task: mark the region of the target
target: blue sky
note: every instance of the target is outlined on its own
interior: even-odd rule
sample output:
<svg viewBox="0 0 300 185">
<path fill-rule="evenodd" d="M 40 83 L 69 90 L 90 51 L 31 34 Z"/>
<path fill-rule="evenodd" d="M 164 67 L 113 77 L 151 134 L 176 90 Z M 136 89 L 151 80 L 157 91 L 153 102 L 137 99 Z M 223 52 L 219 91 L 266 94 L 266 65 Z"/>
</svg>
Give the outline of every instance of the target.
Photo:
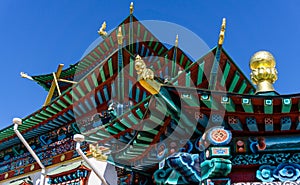
<svg viewBox="0 0 300 185">
<path fill-rule="evenodd" d="M 64 0 L 40 1 L 26 0 L 1 0 L 0 5 L 0 22 L 1 26 L 0 43 L 1 65 L 0 118 L 0 129 L 10 125 L 12 118 L 17 117 L 23 118 L 41 108 L 47 94 L 41 87 L 34 82 L 21 78 L 19 74 L 22 70 L 30 75 L 47 74 L 55 71 L 59 63 L 63 63 L 68 66 L 77 62 L 81 57 L 85 50 L 98 36 L 97 32 L 103 21 L 107 21 L 108 29 L 115 27 L 129 14 L 129 5 L 131 1 L 124 0 L 114 1 L 94 0 L 84 1 L 74 0 L 70 1 Z M 210 47 L 214 47 L 217 43 L 222 17 L 227 17 L 227 25 L 224 45 L 225 49 L 248 77 L 249 75 L 249 59 L 258 50 L 268 50 L 276 57 L 279 79 L 274 86 L 280 94 L 290 94 L 300 92 L 300 80 L 297 76 L 300 68 L 299 54 L 300 32 L 300 1 L 294 0 L 287 1 L 277 0 L 270 1 L 254 0 L 249 1 L 227 0 L 205 1 L 199 0 L 179 1 L 175 0 L 169 1 L 154 0 L 150 1 L 142 0 L 134 2 L 135 8 L 134 15 L 140 20 L 162 20 L 178 24 L 191 30 L 204 40 Z"/>
</svg>

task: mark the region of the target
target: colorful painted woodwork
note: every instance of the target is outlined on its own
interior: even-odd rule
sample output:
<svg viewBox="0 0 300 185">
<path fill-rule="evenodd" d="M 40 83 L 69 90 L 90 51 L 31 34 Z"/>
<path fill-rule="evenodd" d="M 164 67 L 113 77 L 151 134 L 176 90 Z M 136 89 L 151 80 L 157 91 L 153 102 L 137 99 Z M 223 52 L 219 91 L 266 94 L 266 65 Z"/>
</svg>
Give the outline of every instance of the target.
<svg viewBox="0 0 300 185">
<path fill-rule="evenodd" d="M 66 161 L 78 160 L 78 154 L 74 150 L 74 142 L 71 137 L 77 133 L 85 134 L 86 141 L 81 147 L 90 157 L 107 161 L 115 166 L 119 184 L 232 184 L 265 183 L 270 182 L 278 184 L 285 181 L 300 181 L 300 142 L 299 138 L 300 122 L 300 94 L 280 95 L 271 86 L 277 78 L 274 58 L 264 52 L 254 55 L 251 60 L 252 73 L 251 78 L 256 84 L 260 84 L 258 90 L 253 86 L 249 79 L 239 68 L 223 47 L 225 28 L 225 19 L 222 25 L 218 45 L 199 59 L 193 59 L 179 47 L 180 35 L 176 37 L 174 46 L 166 46 L 161 42 L 133 14 L 133 5 L 131 5 L 130 15 L 108 34 L 105 30 L 106 26 L 105 21 L 99 31 L 102 40 L 85 54 L 79 62 L 62 71 L 56 80 L 61 92 L 55 91 L 52 99 L 48 104 L 25 118 L 19 128 L 46 167 L 50 168 Z M 15 135 L 12 125 L 0 131 L 0 182 L 6 182 L 39 170 L 38 166 Z M 88 166 L 78 165 L 70 170 L 62 170 L 48 176 L 50 184 L 68 183 L 70 181 L 77 183 L 89 176 L 90 170 Z M 56 75 L 50 74 L 26 77 L 35 81 L 49 91 Z M 99 147 L 107 149 L 106 156 L 99 152 Z M 25 180 L 16 182 L 25 184 Z M 264 87 L 264 83 L 268 85 L 269 89 Z"/>
</svg>

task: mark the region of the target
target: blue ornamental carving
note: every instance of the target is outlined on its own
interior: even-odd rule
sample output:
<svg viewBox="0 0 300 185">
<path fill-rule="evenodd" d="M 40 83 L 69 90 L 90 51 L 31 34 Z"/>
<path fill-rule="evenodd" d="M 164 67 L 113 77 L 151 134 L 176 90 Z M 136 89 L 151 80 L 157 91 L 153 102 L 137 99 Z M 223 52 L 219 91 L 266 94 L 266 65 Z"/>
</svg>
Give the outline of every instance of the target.
<svg viewBox="0 0 300 185">
<path fill-rule="evenodd" d="M 185 179 L 189 182 L 193 182 L 197 183 L 201 182 L 200 169 L 200 159 L 198 154 L 192 154 L 186 153 L 180 152 L 182 153 L 176 153 L 173 155 L 166 158 L 166 161 L 169 167 L 174 169 Z"/>
<path fill-rule="evenodd" d="M 276 168 L 276 167 L 268 165 L 264 165 L 260 167 L 258 171 L 257 169 L 256 175 L 257 179 L 258 179 L 264 182 L 271 182 L 275 180 L 275 178 L 273 176 L 273 172 Z"/>
<path fill-rule="evenodd" d="M 282 164 L 278 165 L 278 166 L 274 171 L 274 177 L 275 177 L 281 181 L 283 182 L 286 181 L 294 181 L 299 180 L 300 174 L 300 165 L 296 164 L 295 164 L 289 163 L 291 164 Z"/>
<path fill-rule="evenodd" d="M 283 182 L 290 181 L 299 181 L 300 179 L 300 166 L 299 164 L 287 163 L 282 163 L 277 166 L 264 165 L 259 168 L 256 173 L 256 178 L 264 182 L 270 182 L 279 181 Z"/>
</svg>

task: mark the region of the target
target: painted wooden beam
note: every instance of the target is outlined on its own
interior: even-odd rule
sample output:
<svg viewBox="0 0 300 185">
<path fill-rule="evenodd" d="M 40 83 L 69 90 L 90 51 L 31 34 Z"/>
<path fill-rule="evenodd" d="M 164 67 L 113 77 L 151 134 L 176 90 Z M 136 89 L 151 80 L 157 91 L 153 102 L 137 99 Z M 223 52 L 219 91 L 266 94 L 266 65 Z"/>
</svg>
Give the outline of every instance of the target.
<svg viewBox="0 0 300 185">
<path fill-rule="evenodd" d="M 229 92 L 233 92 L 236 86 L 238 81 L 239 81 L 240 77 L 239 71 L 238 73 L 236 70 L 234 77 L 228 90 Z"/>
<path fill-rule="evenodd" d="M 254 132 L 258 132 L 258 127 L 256 121 L 257 120 L 253 117 L 247 117 L 246 120 L 246 124 L 249 130 L 249 131 Z"/>
<path fill-rule="evenodd" d="M 209 108 L 216 110 L 218 110 L 218 107 L 215 101 L 212 96 L 211 96 L 207 94 L 203 94 L 202 96 L 201 94 L 201 101 Z"/>
<path fill-rule="evenodd" d="M 235 105 L 231 98 L 230 98 L 226 96 L 224 96 L 223 98 L 222 96 L 221 103 L 224 107 L 225 107 L 226 111 L 231 112 L 235 112 Z"/>
<path fill-rule="evenodd" d="M 265 99 L 264 102 L 264 113 L 267 114 L 273 114 L 273 100 L 271 99 Z"/>
<path fill-rule="evenodd" d="M 265 131 L 270 132 L 274 131 L 273 120 L 273 118 L 265 118 L 264 123 L 265 121 Z"/>
<path fill-rule="evenodd" d="M 282 100 L 282 108 L 281 112 L 284 113 L 289 113 L 291 109 L 292 103 L 290 98 L 285 98 L 283 99 Z"/>
<path fill-rule="evenodd" d="M 290 117 L 282 117 L 281 120 L 281 131 L 286 131 L 290 130 L 292 122 Z"/>
<path fill-rule="evenodd" d="M 221 81 L 221 86 L 224 86 L 228 76 L 230 69 L 230 63 L 227 59 L 226 63 L 225 68 L 223 72 L 223 75 Z"/>
<path fill-rule="evenodd" d="M 228 123 L 234 130 L 239 131 L 243 131 L 243 129 L 242 125 L 240 121 L 237 117 L 232 116 L 228 116 Z"/>
<path fill-rule="evenodd" d="M 253 113 L 254 111 L 253 112 L 253 107 L 251 101 L 251 99 L 246 98 L 242 98 L 242 105 L 245 112 L 249 113 Z"/>
</svg>

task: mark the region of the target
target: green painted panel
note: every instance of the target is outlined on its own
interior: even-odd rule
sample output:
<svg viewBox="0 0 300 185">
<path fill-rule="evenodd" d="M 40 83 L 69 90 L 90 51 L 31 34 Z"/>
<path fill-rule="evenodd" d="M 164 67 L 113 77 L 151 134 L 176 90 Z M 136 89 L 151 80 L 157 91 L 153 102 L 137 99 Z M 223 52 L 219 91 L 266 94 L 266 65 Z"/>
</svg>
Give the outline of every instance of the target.
<svg viewBox="0 0 300 185">
<path fill-rule="evenodd" d="M 282 99 L 282 111 L 280 112 L 285 113 L 289 113 L 291 109 L 292 103 L 291 99 L 289 98 L 286 98 Z"/>
<path fill-rule="evenodd" d="M 224 86 L 228 76 L 230 69 L 230 64 L 227 60 L 225 68 L 223 72 L 223 75 L 221 81 L 221 85 Z"/>
<path fill-rule="evenodd" d="M 201 98 L 202 102 L 209 108 L 216 110 L 218 110 L 218 107 L 214 99 L 212 99 L 214 98 L 208 95 L 202 95 Z"/>
<path fill-rule="evenodd" d="M 151 36 L 149 44 L 150 48 L 151 47 L 154 39 L 155 38 Z"/>
<path fill-rule="evenodd" d="M 137 29 L 137 36 L 140 37 L 140 24 L 138 22 Z"/>
<path fill-rule="evenodd" d="M 128 128 L 123 125 L 117 122 L 114 124 L 114 127 L 121 131 L 123 131 Z"/>
<path fill-rule="evenodd" d="M 91 55 L 88 55 L 88 58 L 94 62 L 97 60 Z"/>
<path fill-rule="evenodd" d="M 161 69 L 161 65 L 160 60 L 157 61 L 158 67 L 158 69 Z"/>
<path fill-rule="evenodd" d="M 79 99 L 79 98 L 76 93 L 72 90 L 71 89 L 70 93 L 72 97 L 72 98 L 74 101 L 78 101 Z"/>
<path fill-rule="evenodd" d="M 79 85 L 77 86 L 76 87 L 77 91 L 80 93 L 81 97 L 84 97 L 85 95 L 84 91 L 83 91 Z"/>
<path fill-rule="evenodd" d="M 111 35 L 110 38 L 109 38 L 111 46 L 114 46 L 114 43 Z"/>
<path fill-rule="evenodd" d="M 155 46 L 154 47 L 153 49 L 155 52 L 159 44 L 159 42 L 156 42 Z"/>
<path fill-rule="evenodd" d="M 140 119 L 143 119 L 144 115 L 142 111 L 138 108 L 137 110 L 136 108 L 136 112 Z"/>
<path fill-rule="evenodd" d="M 98 46 L 97 49 L 101 54 L 104 54 L 103 50 Z"/>
<path fill-rule="evenodd" d="M 47 117 L 52 117 L 52 115 L 51 115 L 45 111 L 43 110 L 39 113 L 46 116 Z"/>
<path fill-rule="evenodd" d="M 135 125 L 136 123 L 137 125 L 138 121 L 133 114 L 129 114 L 128 117 Z"/>
<path fill-rule="evenodd" d="M 84 83 L 89 93 L 91 90 L 92 90 L 89 83 L 87 79 L 86 80 L 85 78 Z"/>
<path fill-rule="evenodd" d="M 55 109 L 59 112 L 62 110 L 57 104 L 53 103 L 50 105 L 50 106 Z"/>
<path fill-rule="evenodd" d="M 100 57 L 96 51 L 91 52 L 99 59 Z"/>
<path fill-rule="evenodd" d="M 91 76 L 93 82 L 95 87 L 99 86 L 98 85 L 98 82 L 96 76 L 96 74 L 94 72 Z"/>
<path fill-rule="evenodd" d="M 131 56 L 130 58 L 130 65 L 129 63 L 130 66 L 129 71 L 129 75 L 133 77 L 134 68 L 134 64 L 135 62 L 133 58 Z"/>
<path fill-rule="evenodd" d="M 191 86 L 191 82 L 190 79 L 191 81 L 190 72 L 189 72 L 187 73 L 186 74 L 185 79 L 186 83 L 186 87 L 190 87 Z"/>
<path fill-rule="evenodd" d="M 109 126 L 105 129 L 110 133 L 113 134 L 117 134 L 120 132 L 118 130 L 113 127 Z"/>
<path fill-rule="evenodd" d="M 238 92 L 239 94 L 243 94 L 247 86 L 246 80 L 243 80 L 242 85 L 241 84 L 240 88 Z"/>
<path fill-rule="evenodd" d="M 238 81 L 240 77 L 240 74 L 237 72 L 236 72 L 233 80 L 230 86 L 229 91 L 229 92 L 233 92 L 233 91 L 235 88 Z"/>
<path fill-rule="evenodd" d="M 197 82 L 197 86 L 201 84 L 202 83 L 204 70 L 205 61 L 202 62 L 202 63 L 198 65 L 198 73 Z"/>
<path fill-rule="evenodd" d="M 113 75 L 113 70 L 112 59 L 111 57 L 108 61 L 109 73 L 111 78 Z"/>
<path fill-rule="evenodd" d="M 225 107 L 226 111 L 231 112 L 235 112 L 235 105 L 231 98 L 227 97 L 222 97 L 221 102 L 221 104 Z"/>
<path fill-rule="evenodd" d="M 148 32 L 149 31 L 145 30 L 143 38 L 143 41 L 146 41 L 147 36 Z"/>
<path fill-rule="evenodd" d="M 180 62 L 179 62 L 181 66 L 183 65 L 184 55 L 182 54 L 180 58 Z"/>
<path fill-rule="evenodd" d="M 129 121 L 124 118 L 123 118 L 119 121 L 127 127 L 130 128 L 133 126 L 128 122 Z"/>
<path fill-rule="evenodd" d="M 47 107 L 46 109 L 47 111 L 52 113 L 53 114 L 57 114 L 57 111 L 54 111 L 56 110 L 50 107 Z"/>
<path fill-rule="evenodd" d="M 105 76 L 103 67 L 102 66 L 99 70 L 102 81 L 103 82 L 107 81 L 106 80 L 106 77 Z"/>
<path fill-rule="evenodd" d="M 57 103 L 64 108 L 67 108 L 67 105 L 65 104 L 59 99 L 58 101 L 57 99 Z"/>
<path fill-rule="evenodd" d="M 162 52 L 164 48 L 162 46 L 158 53 L 159 56 Z"/>
<path fill-rule="evenodd" d="M 109 50 L 109 48 L 106 42 L 104 42 L 104 47 L 105 47 L 108 52 Z"/>
<path fill-rule="evenodd" d="M 67 95 L 64 95 L 63 97 L 65 101 L 68 101 L 66 102 L 70 105 L 73 103 L 71 98 Z"/>
</svg>

